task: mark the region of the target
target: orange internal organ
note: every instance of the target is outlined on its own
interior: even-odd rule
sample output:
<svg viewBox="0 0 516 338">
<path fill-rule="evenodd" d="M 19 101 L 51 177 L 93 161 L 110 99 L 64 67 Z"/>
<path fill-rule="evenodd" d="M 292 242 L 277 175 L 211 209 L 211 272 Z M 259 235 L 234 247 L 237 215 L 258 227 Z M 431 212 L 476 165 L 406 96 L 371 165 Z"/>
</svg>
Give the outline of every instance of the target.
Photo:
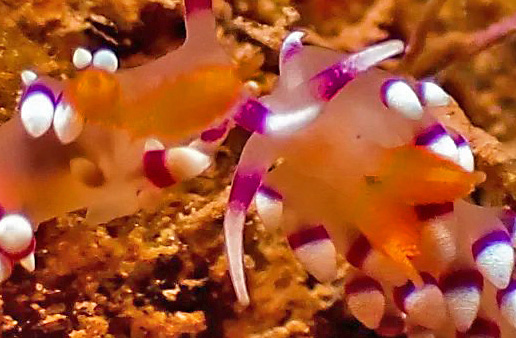
<svg viewBox="0 0 516 338">
<path fill-rule="evenodd" d="M 417 271 L 413 265 L 410 259 L 420 254 L 419 250 L 420 240 L 420 230 L 423 224 L 418 219 L 412 207 L 394 200 L 389 196 L 385 196 L 378 192 L 370 191 L 363 195 L 359 203 L 356 204 L 355 217 L 354 222 L 359 230 L 367 237 L 372 246 L 385 254 L 398 264 L 406 276 L 416 284 L 420 284 L 422 281 Z"/>
<path fill-rule="evenodd" d="M 74 108 L 89 121 L 106 125 L 125 129 L 134 136 L 159 136 L 169 139 L 184 139 L 196 134 L 223 119 L 239 98 L 242 85 L 233 66 L 227 65 L 206 65 L 189 72 L 182 73 L 175 77 L 162 80 L 150 90 L 140 90 L 136 88 L 127 88 L 117 82 L 117 76 L 93 69 L 84 71 L 84 75 L 78 77 L 76 81 L 69 86 L 65 94 L 69 96 Z M 92 83 L 99 83 L 103 86 L 94 87 Z M 90 80 L 95 77 L 95 81 Z"/>
<path fill-rule="evenodd" d="M 423 147 L 408 145 L 395 148 L 389 151 L 381 171 L 377 177 L 378 182 L 377 187 L 383 194 L 392 196 L 392 198 L 410 205 L 449 202 L 468 195 L 474 189 L 475 185 L 481 183 L 484 179 L 484 174 L 479 172 L 469 173 L 453 162 L 437 155 Z"/>
</svg>

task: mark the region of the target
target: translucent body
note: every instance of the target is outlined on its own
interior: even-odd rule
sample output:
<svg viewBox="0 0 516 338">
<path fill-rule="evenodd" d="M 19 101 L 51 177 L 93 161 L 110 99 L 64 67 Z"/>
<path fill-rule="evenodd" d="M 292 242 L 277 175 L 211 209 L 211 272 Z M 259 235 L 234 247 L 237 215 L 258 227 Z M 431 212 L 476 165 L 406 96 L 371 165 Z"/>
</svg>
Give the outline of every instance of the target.
<svg viewBox="0 0 516 338">
<path fill-rule="evenodd" d="M 113 132 L 97 126 L 87 126 L 77 141 L 69 145 L 62 145 L 52 133 L 47 134 L 40 138 L 34 139 L 27 135 L 18 117 L 14 118 L 0 127 L 0 149 L 2 153 L 0 160 L 0 171 L 2 175 L 0 182 L 0 204 L 7 210 L 25 213 L 36 224 L 67 212 L 89 207 L 89 220 L 93 222 L 102 222 L 120 216 L 132 213 L 138 209 L 137 194 L 138 190 L 144 187 L 145 179 L 141 174 L 141 156 L 143 149 L 143 141 L 131 141 L 128 135 L 122 132 Z M 71 161 L 78 158 L 83 158 L 94 164 L 102 178 L 98 185 L 89 183 L 71 171 Z"/>
<path fill-rule="evenodd" d="M 242 85 L 236 74 L 235 67 L 215 39 L 215 23 L 210 9 L 203 8 L 189 12 L 187 19 L 187 41 L 179 49 L 143 66 L 119 71 L 113 74 L 94 68 L 86 69 L 67 84 L 64 93 L 64 99 L 70 102 L 73 108 L 88 121 L 112 127 L 122 128 L 139 137 L 154 135 L 173 141 L 181 140 L 200 133 L 205 129 L 222 123 L 229 115 L 240 97 Z"/>
<path fill-rule="evenodd" d="M 425 254 L 420 251 L 421 231 L 426 222 L 419 219 L 414 209 L 416 205 L 451 201 L 467 196 L 476 184 L 484 179 L 482 175 L 468 172 L 448 159 L 434 154 L 431 149 L 415 145 L 416 137 L 430 125 L 437 123 L 428 106 L 421 119 L 410 119 L 381 101 L 385 84 L 394 77 L 388 73 L 373 69 L 357 76 L 328 101 L 319 117 L 310 124 L 289 134 L 273 136 L 253 134 L 244 149 L 237 170 L 225 223 L 226 236 L 231 271 L 237 294 L 243 303 L 247 302 L 238 256 L 240 223 L 246 208 L 245 200 L 237 192 L 257 186 L 250 177 L 262 177 L 261 183 L 282 195 L 286 232 L 293 233 L 317 224 L 323 224 L 341 254 L 346 254 L 350 244 L 350 234 L 361 233 L 366 236 L 373 248 L 386 255 L 398 265 L 399 271 L 418 284 L 423 283 L 411 258 Z M 270 95 L 260 99 L 273 114 L 286 115 L 299 108 L 294 93 L 298 85 L 334 64 L 342 55 L 316 47 L 306 47 L 287 60 L 282 60 L 278 85 Z M 450 109 L 457 109 L 456 103 L 450 101 Z M 277 163 L 272 171 L 267 171 L 273 163 Z M 247 176 L 249 182 L 241 183 Z"/>
</svg>

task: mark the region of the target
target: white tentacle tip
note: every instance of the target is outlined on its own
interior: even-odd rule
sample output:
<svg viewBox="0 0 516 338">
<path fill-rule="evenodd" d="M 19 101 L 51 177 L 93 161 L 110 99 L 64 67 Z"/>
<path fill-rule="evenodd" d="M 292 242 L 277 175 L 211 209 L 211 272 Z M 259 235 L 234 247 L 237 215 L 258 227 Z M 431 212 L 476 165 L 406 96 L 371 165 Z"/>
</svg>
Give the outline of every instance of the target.
<svg viewBox="0 0 516 338">
<path fill-rule="evenodd" d="M 77 69 L 83 69 L 87 67 L 91 64 L 93 57 L 90 51 L 84 48 L 80 47 L 74 51 L 74 53 L 72 59 L 72 61 L 74 65 Z"/>
<path fill-rule="evenodd" d="M 144 147 L 144 151 L 146 152 L 150 151 L 163 150 L 165 149 L 165 147 L 158 139 L 152 138 L 150 138 L 146 140 Z"/>
<path fill-rule="evenodd" d="M 422 118 L 423 114 L 423 108 L 417 95 L 407 83 L 402 80 L 393 79 L 385 81 L 381 88 L 381 97 L 384 104 L 387 108 L 393 109 L 400 113 L 405 117 L 414 120 L 418 120 Z"/>
<path fill-rule="evenodd" d="M 113 51 L 106 49 L 101 49 L 94 53 L 93 58 L 93 66 L 97 68 L 102 69 L 108 72 L 113 73 L 117 70 L 119 66 L 119 62 L 117 56 Z"/>
<path fill-rule="evenodd" d="M 322 282 L 331 282 L 336 278 L 337 273 L 336 250 L 326 230 L 323 225 L 316 225 L 291 234 L 288 237 L 289 246 L 294 250 L 295 255 L 304 266 L 306 270 L 318 280 Z"/>
<path fill-rule="evenodd" d="M 181 180 L 189 179 L 198 176 L 208 168 L 211 164 L 211 160 L 209 156 L 197 150 L 190 147 L 176 147 L 168 150 L 166 154 L 166 165 L 171 174 L 175 177 Z"/>
<path fill-rule="evenodd" d="M 433 107 L 446 106 L 451 103 L 451 97 L 439 86 L 435 83 L 431 81 L 423 81 L 418 84 L 418 93 L 422 103 L 426 106 Z"/>
<path fill-rule="evenodd" d="M 30 254 L 23 258 L 19 260 L 19 264 L 26 270 L 29 272 L 33 272 L 35 269 L 35 257 L 34 253 L 30 253 Z"/>
<path fill-rule="evenodd" d="M 29 86 L 30 85 L 36 81 L 38 77 L 36 73 L 30 70 L 25 70 L 23 71 L 22 71 L 20 76 L 22 81 L 25 86 Z"/>
<path fill-rule="evenodd" d="M 3 217 L 0 221 L 0 247 L 9 254 L 12 253 L 17 253 L 27 249 L 33 240 L 33 234 L 32 227 L 29 221 L 21 215 L 11 214 Z"/>
<path fill-rule="evenodd" d="M 54 115 L 53 123 L 53 127 L 56 135 L 62 144 L 67 144 L 73 142 L 80 134 L 83 130 L 84 122 L 83 118 L 73 110 L 73 109 L 68 103 L 60 102 L 56 107 Z"/>
<path fill-rule="evenodd" d="M 28 134 L 35 138 L 39 137 L 46 133 L 49 129 L 51 127 L 54 113 L 54 105 L 53 96 L 51 96 L 50 90 L 36 90 L 38 89 L 28 92 L 22 100 L 20 108 L 20 113 L 22 122 Z"/>
</svg>

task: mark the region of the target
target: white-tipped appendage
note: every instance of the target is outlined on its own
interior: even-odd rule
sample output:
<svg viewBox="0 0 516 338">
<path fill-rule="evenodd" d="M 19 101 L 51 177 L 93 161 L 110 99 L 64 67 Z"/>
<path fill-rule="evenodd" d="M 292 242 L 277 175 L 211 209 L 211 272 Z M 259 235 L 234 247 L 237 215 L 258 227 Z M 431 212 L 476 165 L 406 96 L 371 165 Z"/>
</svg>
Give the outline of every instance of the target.
<svg viewBox="0 0 516 338">
<path fill-rule="evenodd" d="M 481 291 L 476 288 L 468 286 L 459 287 L 449 291 L 444 294 L 444 298 L 451 316 L 456 328 L 460 332 L 465 332 L 470 328 L 477 315 L 480 305 Z"/>
<path fill-rule="evenodd" d="M 418 120 L 422 118 L 423 114 L 423 108 L 416 93 L 412 89 L 405 81 L 399 80 L 390 80 L 385 83 L 382 95 L 384 95 L 383 99 L 387 107 L 395 110 L 405 117 L 412 120 Z"/>
<path fill-rule="evenodd" d="M 84 48 L 80 47 L 74 51 L 72 58 L 72 61 L 74 65 L 77 69 L 83 69 L 87 67 L 91 64 L 93 57 L 90 51 Z"/>
<path fill-rule="evenodd" d="M 418 324 L 431 329 L 437 329 L 442 325 L 446 318 L 446 307 L 442 292 L 440 290 L 436 285 L 430 284 L 426 284 L 423 288 L 415 291 L 409 294 L 404 301 L 405 308 L 409 318 Z"/>
<path fill-rule="evenodd" d="M 514 263 L 514 250 L 509 242 L 495 242 L 482 250 L 475 260 L 478 269 L 486 279 L 487 279 L 498 289 L 504 289 L 509 284 L 513 269 Z"/>
<path fill-rule="evenodd" d="M 255 198 L 255 203 L 257 210 L 257 212 L 265 228 L 269 230 L 273 230 L 279 228 L 281 222 L 283 211 L 283 205 L 282 200 L 273 197 L 265 193 L 258 191 Z"/>
<path fill-rule="evenodd" d="M 464 143 L 458 146 L 458 164 L 465 170 L 469 172 L 473 172 L 474 171 L 475 163 L 474 157 L 472 151 L 470 147 L 467 143 Z"/>
<path fill-rule="evenodd" d="M 449 95 L 439 86 L 435 83 L 430 81 L 423 81 L 419 84 L 421 93 L 420 94 L 422 98 L 423 103 L 427 106 L 434 107 L 442 106 L 446 106 L 451 103 L 451 99 Z"/>
<path fill-rule="evenodd" d="M 39 137 L 46 133 L 49 129 L 51 127 L 54 113 L 54 104 L 52 99 L 45 93 L 41 91 L 35 91 L 30 93 L 24 98 L 20 108 L 20 113 L 22 122 L 28 134 L 35 138 Z"/>
<path fill-rule="evenodd" d="M 427 146 L 429 150 L 430 150 L 436 154 L 449 159 L 457 163 L 459 160 L 458 148 L 453 140 L 450 135 L 446 134 L 437 138 L 437 139 Z"/>
<path fill-rule="evenodd" d="M 30 70 L 26 70 L 22 71 L 20 76 L 22 81 L 25 86 L 28 86 L 36 81 L 38 77 L 36 73 Z"/>
<path fill-rule="evenodd" d="M 97 68 L 105 70 L 108 72 L 113 73 L 117 71 L 119 64 L 118 59 L 116 55 L 113 51 L 106 49 L 101 49 L 94 53 L 93 58 L 93 66 Z"/>
<path fill-rule="evenodd" d="M 84 120 L 81 115 L 77 114 L 71 106 L 65 102 L 61 101 L 56 107 L 54 115 L 53 124 L 54 131 L 61 143 L 66 144 L 73 142 L 80 134 L 82 132 L 84 124 Z"/>
<path fill-rule="evenodd" d="M 349 65 L 359 72 L 364 71 L 391 57 L 395 56 L 403 52 L 405 47 L 403 42 L 400 40 L 390 40 L 371 46 L 360 52 L 353 54 L 347 59 L 343 62 Z"/>
<path fill-rule="evenodd" d="M 295 255 L 309 273 L 313 275 L 317 280 L 324 283 L 333 281 L 337 276 L 337 270 L 336 251 L 331 239 L 323 239 L 307 243 L 304 244 L 294 250 Z"/>
<path fill-rule="evenodd" d="M 167 150 L 166 157 L 166 166 L 173 177 L 179 180 L 186 180 L 198 176 L 208 168 L 211 164 L 211 160 L 209 156 L 197 150 L 190 147 L 175 147 Z"/>
<path fill-rule="evenodd" d="M 148 138 L 150 139 L 147 139 L 144 146 L 144 150 L 145 152 L 149 151 L 164 150 L 165 148 L 165 147 L 158 139 L 152 138 Z"/>
<path fill-rule="evenodd" d="M 17 253 L 27 249 L 33 240 L 33 231 L 30 222 L 23 216 L 15 214 L 11 214 L 3 217 L 0 221 L 0 247 L 8 253 Z"/>
<path fill-rule="evenodd" d="M 19 260 L 19 264 L 25 269 L 29 272 L 33 272 L 35 269 L 35 256 L 33 252 L 31 253 L 25 257 Z"/>
</svg>

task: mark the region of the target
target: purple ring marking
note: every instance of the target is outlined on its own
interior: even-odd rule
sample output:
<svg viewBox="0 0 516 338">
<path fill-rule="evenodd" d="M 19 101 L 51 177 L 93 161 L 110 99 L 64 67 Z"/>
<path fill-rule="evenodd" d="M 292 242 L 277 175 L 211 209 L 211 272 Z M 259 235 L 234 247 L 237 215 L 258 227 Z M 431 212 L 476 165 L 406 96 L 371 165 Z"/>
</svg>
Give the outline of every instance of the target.
<svg viewBox="0 0 516 338">
<path fill-rule="evenodd" d="M 145 176 L 156 186 L 160 188 L 164 188 L 172 185 L 177 182 L 172 176 L 168 170 L 165 164 L 166 150 L 152 150 L 144 153 L 143 160 L 143 168 Z"/>
<path fill-rule="evenodd" d="M 380 96 L 381 100 L 385 107 L 391 109 L 387 101 L 387 92 L 391 85 L 392 85 L 397 82 L 407 82 L 400 78 L 392 78 L 387 80 L 382 84 L 382 85 L 380 89 Z"/>
<path fill-rule="evenodd" d="M 270 112 L 268 108 L 264 105 L 258 101 L 254 99 L 248 99 L 238 110 L 234 117 L 234 121 L 243 128 L 251 132 L 255 132 L 261 134 L 265 133 L 265 127 L 266 119 Z"/>
<path fill-rule="evenodd" d="M 185 13 L 187 16 L 197 11 L 209 9 L 208 10 L 212 10 L 212 0 L 185 0 Z"/>
<path fill-rule="evenodd" d="M 23 94 L 20 101 L 20 107 L 29 96 L 37 92 L 41 93 L 45 95 L 50 99 L 54 106 L 56 105 L 57 101 L 53 92 L 49 87 L 41 83 L 35 83 L 26 88 L 26 89 Z"/>
<path fill-rule="evenodd" d="M 357 74 L 355 70 L 351 69 L 345 69 L 342 63 L 337 63 L 324 70 L 313 77 L 310 82 L 316 84 L 316 92 L 319 98 L 325 101 L 329 101 L 348 83 L 355 78 Z"/>
<path fill-rule="evenodd" d="M 506 295 L 515 291 L 516 289 L 516 280 L 512 278 L 509 284 L 506 288 L 502 290 L 498 290 L 496 297 L 499 308 L 500 307 L 505 296 Z"/>
<path fill-rule="evenodd" d="M 467 141 L 462 135 L 458 134 L 453 138 L 453 139 L 457 147 L 466 146 L 468 146 L 468 142 Z"/>
<path fill-rule="evenodd" d="M 316 241 L 323 240 L 329 240 L 330 237 L 323 225 L 318 225 L 313 227 L 302 230 L 289 235 L 287 239 L 291 248 L 295 250 L 302 246 Z"/>
<path fill-rule="evenodd" d="M 377 290 L 383 293 L 383 289 L 379 282 L 370 277 L 366 276 L 362 276 L 354 279 L 349 282 L 345 287 L 345 292 L 348 296 L 353 294 L 360 293 L 366 291 L 373 291 Z"/>
<path fill-rule="evenodd" d="M 474 336 L 486 336 L 494 338 L 500 338 L 500 330 L 497 324 L 489 320 L 481 318 L 476 318 L 469 330 L 463 333 L 457 332 L 456 338 L 464 338 Z"/>
<path fill-rule="evenodd" d="M 479 254 L 485 249 L 491 245 L 495 243 L 507 243 L 510 245 L 511 241 L 510 237 L 505 231 L 501 230 L 496 230 L 489 233 L 480 238 L 472 244 L 472 253 L 475 260 L 476 260 Z"/>
<path fill-rule="evenodd" d="M 401 286 L 393 288 L 393 299 L 396 305 L 401 311 L 406 312 L 405 305 L 404 303 L 406 298 L 413 292 L 416 290 L 416 289 L 412 281 L 408 281 L 407 283 Z"/>
<path fill-rule="evenodd" d="M 415 141 L 415 145 L 423 146 L 427 146 L 431 144 L 435 141 L 442 136 L 447 134 L 446 130 L 444 128 L 441 124 L 435 124 L 425 129 L 416 137 Z"/>
<path fill-rule="evenodd" d="M 361 235 L 354 242 L 351 246 L 346 255 L 346 260 L 353 266 L 357 268 L 361 268 L 364 262 L 372 249 L 371 245 L 365 236 Z"/>
<path fill-rule="evenodd" d="M 508 231 L 510 235 L 514 234 L 515 228 L 516 216 L 516 212 L 515 212 L 511 210 L 504 210 L 503 209 L 502 214 L 499 218 L 503 224 L 504 224 Z"/>
<path fill-rule="evenodd" d="M 448 202 L 444 203 L 436 203 L 420 205 L 413 206 L 418 219 L 421 221 L 427 221 L 449 213 L 453 212 L 454 208 L 453 202 Z"/>
<path fill-rule="evenodd" d="M 258 192 L 259 192 L 262 194 L 267 196 L 268 198 L 281 201 L 282 199 L 283 201 L 283 196 L 278 192 L 270 187 L 263 185 L 262 185 L 258 188 Z"/>
<path fill-rule="evenodd" d="M 401 286 L 393 288 L 393 295 L 394 301 L 397 306 L 401 311 L 406 312 L 405 306 L 404 302 L 409 295 L 416 290 L 415 286 L 412 281 L 408 281 L 407 283 Z M 437 280 L 427 272 L 423 272 L 420 274 L 425 285 L 433 285 L 437 286 Z"/>
<path fill-rule="evenodd" d="M 202 141 L 211 143 L 216 141 L 222 138 L 225 134 L 226 133 L 229 121 L 225 120 L 223 123 L 218 126 L 206 130 L 201 133 L 200 137 Z"/>
<path fill-rule="evenodd" d="M 15 262 L 25 257 L 31 253 L 34 252 L 36 245 L 36 240 L 34 236 L 33 236 L 30 243 L 29 244 L 26 248 L 20 251 L 16 252 L 9 252 L 4 249 L 0 247 L 0 254 L 1 254 L 8 258 L 12 261 Z"/>
<path fill-rule="evenodd" d="M 229 204 L 237 203 L 241 208 L 246 209 L 248 208 L 261 182 L 261 174 L 254 172 L 244 173 L 237 171 L 234 177 L 230 194 L 229 199 Z"/>
<path fill-rule="evenodd" d="M 477 270 L 471 269 L 460 269 L 452 272 L 441 277 L 439 283 L 441 290 L 445 293 L 453 290 L 459 288 L 465 287 L 474 288 L 478 290 L 479 292 L 483 290 L 483 283 L 484 283 L 482 275 Z"/>
<path fill-rule="evenodd" d="M 427 102 L 424 95 L 424 85 L 426 81 L 419 81 L 415 86 L 415 92 L 418 97 L 419 100 L 424 107 L 427 103 Z"/>
<path fill-rule="evenodd" d="M 298 40 L 294 40 L 284 44 L 282 50 L 282 55 L 283 57 L 281 61 L 284 63 L 288 62 L 297 54 L 302 50 L 303 46 L 302 42 Z"/>
<path fill-rule="evenodd" d="M 383 336 L 390 337 L 394 337 L 400 335 L 404 331 L 405 325 L 405 321 L 399 316 L 387 314 L 381 319 L 379 327 L 376 330 L 376 332 Z"/>
</svg>

